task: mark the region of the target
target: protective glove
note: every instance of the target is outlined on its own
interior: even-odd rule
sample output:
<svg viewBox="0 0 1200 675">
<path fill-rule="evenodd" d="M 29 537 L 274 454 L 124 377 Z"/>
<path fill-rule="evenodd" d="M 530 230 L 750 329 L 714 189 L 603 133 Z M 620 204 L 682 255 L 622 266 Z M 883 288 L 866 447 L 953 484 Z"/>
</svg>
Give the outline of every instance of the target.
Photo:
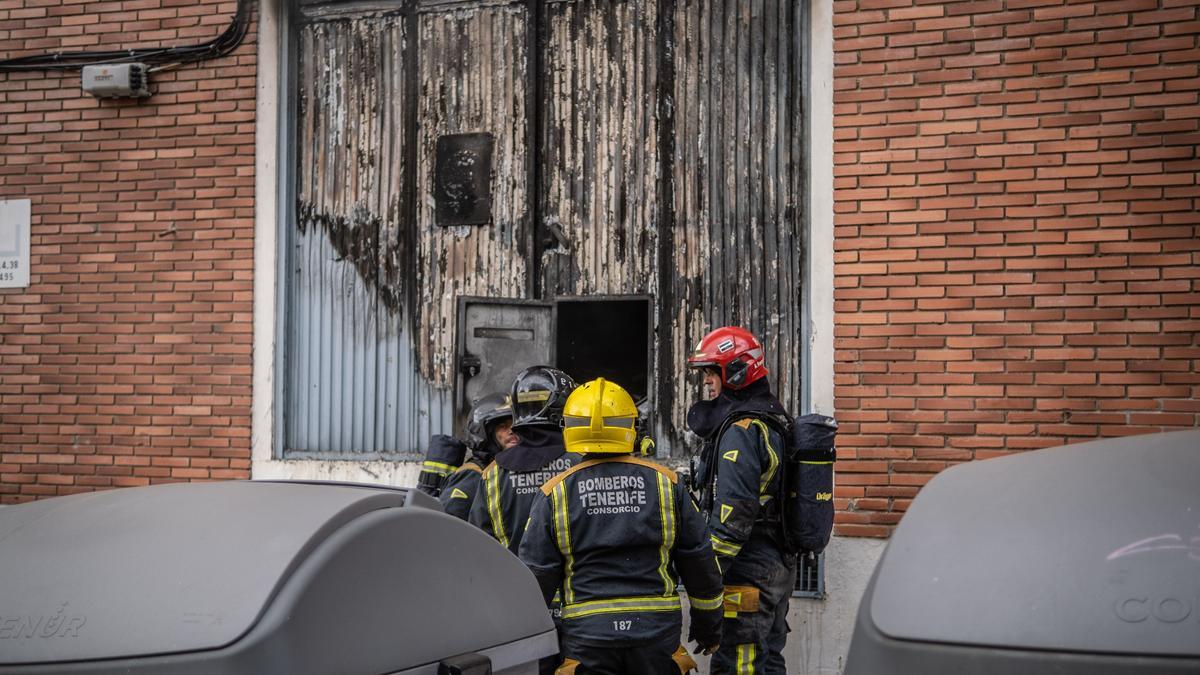
<svg viewBox="0 0 1200 675">
<path fill-rule="evenodd" d="M 431 439 L 421 471 L 418 477 L 418 489 L 423 491 L 435 497 L 439 496 L 441 489 L 449 475 L 462 465 L 465 457 L 466 447 L 464 443 L 458 439 L 444 435 L 434 435 Z"/>
<path fill-rule="evenodd" d="M 534 575 L 542 592 L 546 605 L 550 608 L 554 603 L 555 596 L 559 589 L 561 576 L 535 572 Z"/>
<path fill-rule="evenodd" d="M 638 446 L 637 454 L 643 457 L 656 457 L 656 444 L 653 438 L 646 436 L 641 439 L 641 440 Z"/>
<path fill-rule="evenodd" d="M 431 436 L 429 448 L 424 459 L 455 468 L 461 466 L 465 458 L 467 448 L 464 442 L 451 436 L 439 434 Z"/>
<path fill-rule="evenodd" d="M 702 653 L 709 655 L 715 652 L 720 644 L 722 624 L 722 617 L 720 612 L 693 612 L 691 614 L 691 623 L 689 628 L 688 641 L 698 643 L 694 653 Z"/>
</svg>

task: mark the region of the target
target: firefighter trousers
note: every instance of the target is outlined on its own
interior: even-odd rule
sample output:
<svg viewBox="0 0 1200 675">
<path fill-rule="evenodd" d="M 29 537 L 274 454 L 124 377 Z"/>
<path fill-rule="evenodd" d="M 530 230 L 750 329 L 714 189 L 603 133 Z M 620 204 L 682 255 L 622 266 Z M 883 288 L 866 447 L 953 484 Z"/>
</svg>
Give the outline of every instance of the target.
<svg viewBox="0 0 1200 675">
<path fill-rule="evenodd" d="M 741 551 L 724 577 L 725 598 L 721 645 L 710 661 L 710 672 L 714 675 L 784 675 L 787 671 L 782 653 L 789 629 L 786 618 L 791 594 L 795 585 L 796 557 L 781 551 L 771 540 L 752 538 Z"/>
<path fill-rule="evenodd" d="M 618 646 L 604 647 L 579 644 L 567 639 L 563 641 L 564 662 L 555 673 L 562 675 L 680 675 L 680 668 L 671 657 L 678 647 L 678 641 L 632 646 Z"/>
</svg>

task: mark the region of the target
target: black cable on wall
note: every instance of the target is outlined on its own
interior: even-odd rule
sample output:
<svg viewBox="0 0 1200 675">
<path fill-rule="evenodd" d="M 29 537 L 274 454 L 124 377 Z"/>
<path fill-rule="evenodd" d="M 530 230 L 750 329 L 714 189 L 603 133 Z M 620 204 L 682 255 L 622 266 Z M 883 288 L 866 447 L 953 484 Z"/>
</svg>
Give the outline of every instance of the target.
<svg viewBox="0 0 1200 675">
<path fill-rule="evenodd" d="M 0 71 L 14 71 L 75 70 L 90 65 L 130 62 L 136 62 L 157 65 L 150 70 L 159 70 L 221 57 L 230 53 L 243 41 L 249 27 L 251 12 L 251 0 L 238 0 L 237 8 L 230 24 L 221 34 L 209 41 L 195 45 L 130 49 L 123 50 L 63 52 L 46 53 L 0 60 Z"/>
</svg>

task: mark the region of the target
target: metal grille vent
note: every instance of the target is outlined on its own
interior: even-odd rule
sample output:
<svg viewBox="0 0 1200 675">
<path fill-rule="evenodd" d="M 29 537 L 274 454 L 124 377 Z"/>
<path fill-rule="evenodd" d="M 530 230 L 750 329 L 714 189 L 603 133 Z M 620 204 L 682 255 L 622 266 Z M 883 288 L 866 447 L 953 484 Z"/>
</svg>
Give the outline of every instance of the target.
<svg viewBox="0 0 1200 675">
<path fill-rule="evenodd" d="M 800 556 L 797 563 L 797 573 L 793 597 L 801 597 L 821 599 L 825 597 L 824 573 L 825 567 L 824 553 L 815 556 L 810 554 Z"/>
</svg>

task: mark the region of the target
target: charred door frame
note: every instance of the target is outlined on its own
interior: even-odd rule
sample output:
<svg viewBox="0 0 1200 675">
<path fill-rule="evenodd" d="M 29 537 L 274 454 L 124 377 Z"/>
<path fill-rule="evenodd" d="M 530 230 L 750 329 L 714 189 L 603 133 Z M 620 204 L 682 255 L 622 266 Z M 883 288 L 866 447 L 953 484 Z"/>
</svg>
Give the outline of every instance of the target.
<svg viewBox="0 0 1200 675">
<path fill-rule="evenodd" d="M 813 412 L 811 381 L 812 370 L 813 310 L 811 296 L 813 283 L 811 254 L 812 226 L 812 161 L 813 157 L 811 139 L 812 95 L 812 48 L 813 42 L 812 23 L 813 3 L 805 1 L 800 16 L 800 29 L 794 38 L 802 42 L 796 51 L 803 60 L 800 70 L 800 126 L 799 130 L 801 158 L 800 163 L 803 179 L 799 181 L 800 191 L 797 202 L 802 205 L 799 227 L 801 255 L 801 277 L 803 285 L 800 295 L 801 301 L 801 348 L 802 362 L 800 367 L 801 379 L 799 408 L 805 413 Z M 822 554 L 818 576 L 820 582 L 819 597 L 824 597 L 824 558 Z"/>
<path fill-rule="evenodd" d="M 278 110 L 280 142 L 277 154 L 280 176 L 277 199 L 278 221 L 277 225 L 276 294 L 275 330 L 277 338 L 274 359 L 276 370 L 272 382 L 275 413 L 272 417 L 271 459 L 287 460 L 285 438 L 290 412 L 287 380 L 279 374 L 287 373 L 295 340 L 287 330 L 290 308 L 287 291 L 288 272 L 291 262 L 290 227 L 296 219 L 297 172 L 295 168 L 297 149 L 298 109 L 292 104 L 298 83 L 299 46 L 296 39 L 295 22 L 300 12 L 299 0 L 281 0 L 282 10 L 278 17 L 279 37 L 282 48 L 280 56 L 279 101 L 287 103 Z"/>
<path fill-rule="evenodd" d="M 675 379 L 659 375 L 669 373 L 673 366 L 673 341 L 658 333 L 662 317 L 667 315 L 666 308 L 673 306 L 672 280 L 674 272 L 673 260 L 675 219 L 673 170 L 675 133 L 674 96 L 676 74 L 674 57 L 674 8 L 677 0 L 658 0 L 657 10 L 663 25 L 660 31 L 658 49 L 658 65 L 660 94 L 658 98 L 659 130 L 658 147 L 662 169 L 658 178 L 660 193 L 658 271 L 656 300 L 653 304 L 653 339 L 657 343 L 655 371 L 651 376 L 656 384 L 651 402 L 652 419 L 659 421 L 652 430 L 655 436 L 663 441 L 668 456 L 683 457 L 683 453 L 672 447 L 668 426 L 659 416 L 659 411 L 670 408 L 666 404 L 673 401 L 679 388 Z"/>
</svg>

